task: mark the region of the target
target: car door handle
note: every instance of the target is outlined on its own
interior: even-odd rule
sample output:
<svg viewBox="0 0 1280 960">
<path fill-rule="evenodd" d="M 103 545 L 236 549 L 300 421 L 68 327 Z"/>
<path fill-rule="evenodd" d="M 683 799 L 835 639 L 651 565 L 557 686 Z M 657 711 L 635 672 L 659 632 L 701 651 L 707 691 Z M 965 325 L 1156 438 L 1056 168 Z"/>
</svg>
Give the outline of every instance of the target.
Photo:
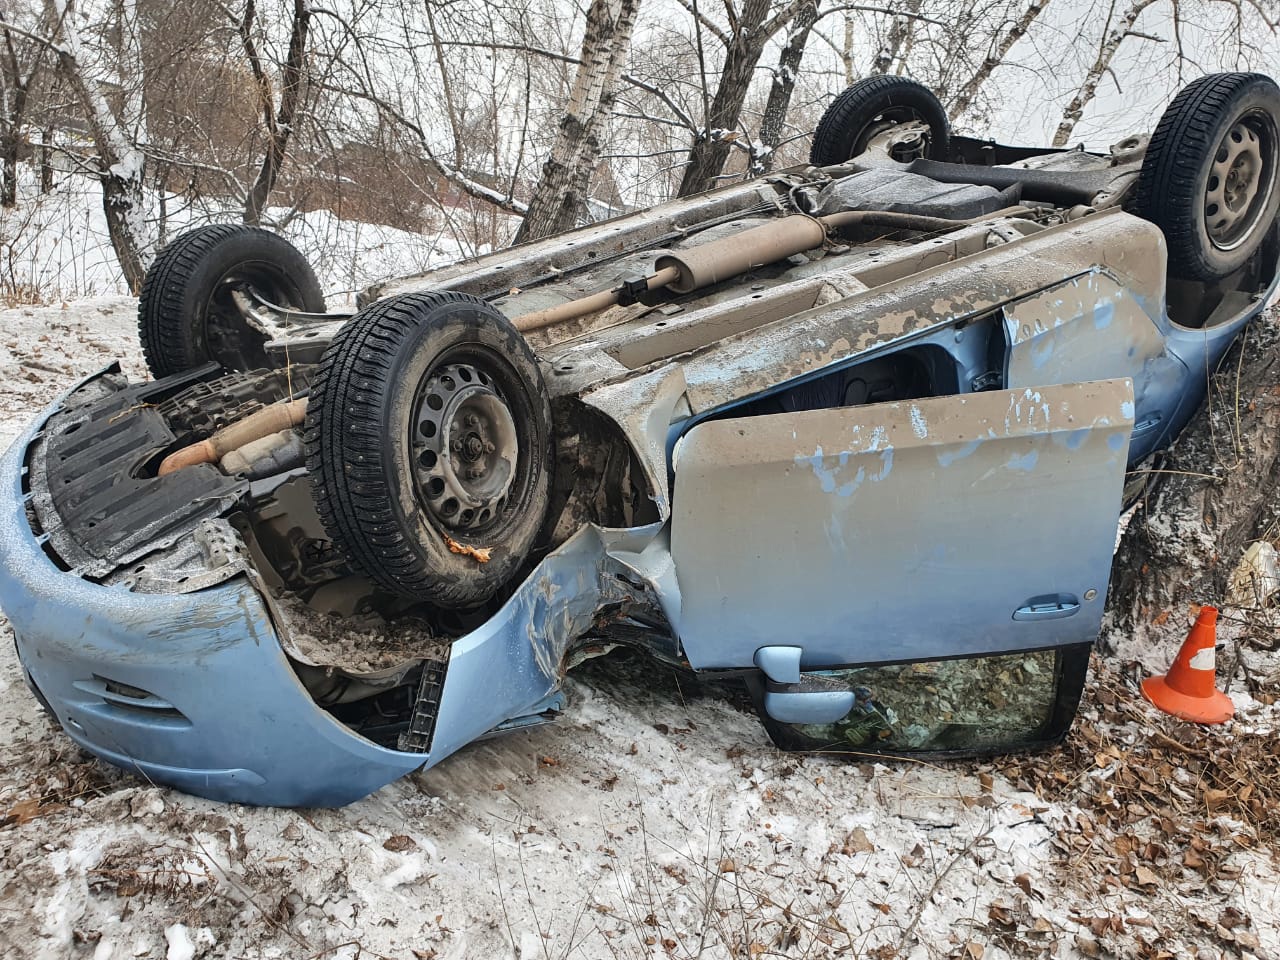
<svg viewBox="0 0 1280 960">
<path fill-rule="evenodd" d="M 1158 413 L 1154 413 L 1145 417 L 1141 420 L 1136 422 L 1132 430 L 1132 435 L 1136 436 L 1150 431 L 1159 425 L 1162 421 L 1162 414 Z"/>
<path fill-rule="evenodd" d="M 1034 597 L 1015 610 L 1012 619 L 1020 621 L 1039 621 L 1060 619 L 1072 616 L 1080 611 L 1080 603 L 1074 595 L 1059 594 Z"/>
</svg>

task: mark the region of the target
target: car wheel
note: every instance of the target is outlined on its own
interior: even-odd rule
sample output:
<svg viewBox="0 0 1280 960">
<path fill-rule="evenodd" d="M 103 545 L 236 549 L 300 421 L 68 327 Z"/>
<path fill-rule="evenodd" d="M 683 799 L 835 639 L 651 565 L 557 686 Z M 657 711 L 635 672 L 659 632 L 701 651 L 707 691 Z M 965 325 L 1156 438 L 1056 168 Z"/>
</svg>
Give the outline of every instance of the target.
<svg viewBox="0 0 1280 960">
<path fill-rule="evenodd" d="M 929 159 L 946 160 L 949 152 L 950 128 L 946 113 L 940 101 L 928 88 L 916 81 L 901 76 L 876 76 L 860 80 L 836 96 L 823 115 L 815 131 L 810 154 L 810 163 L 819 166 L 841 164 L 862 153 L 875 136 L 894 125 L 907 122 L 920 122 L 929 125 L 921 155 Z M 914 157 L 896 158 L 910 160 Z"/>
<path fill-rule="evenodd" d="M 310 265 L 299 251 L 280 236 L 260 228 L 238 224 L 218 224 L 197 228 L 181 235 L 163 248 L 146 274 L 139 302 L 139 334 L 146 362 L 153 375 L 159 378 L 192 369 L 212 360 L 235 372 L 266 367 L 266 332 L 247 322 L 230 297 L 238 285 L 251 285 L 259 295 L 272 303 L 308 312 L 324 312 L 324 298 Z"/>
<path fill-rule="evenodd" d="M 532 547 L 545 518 L 553 459 L 550 405 L 537 361 L 525 340 L 499 311 L 478 298 L 454 292 L 396 296 L 373 304 L 345 325 L 323 356 L 313 381 L 305 428 L 307 460 L 316 505 L 328 535 L 356 566 L 387 591 L 446 607 L 472 606 L 491 597 L 516 574 Z"/>
<path fill-rule="evenodd" d="M 1184 87 L 1163 114 L 1147 148 L 1141 170 L 1136 199 L 1136 212 L 1161 227 L 1166 237 L 1170 272 L 1185 279 L 1213 281 L 1228 275 L 1246 263 L 1263 240 L 1280 210 L 1280 89 L 1268 76 L 1250 73 L 1227 73 L 1205 76 Z"/>
</svg>

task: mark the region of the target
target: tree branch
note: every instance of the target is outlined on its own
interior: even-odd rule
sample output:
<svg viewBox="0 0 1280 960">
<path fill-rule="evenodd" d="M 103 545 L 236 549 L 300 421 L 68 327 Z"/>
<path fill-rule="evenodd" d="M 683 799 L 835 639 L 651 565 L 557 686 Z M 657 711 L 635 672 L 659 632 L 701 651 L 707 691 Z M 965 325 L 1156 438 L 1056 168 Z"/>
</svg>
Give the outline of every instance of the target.
<svg viewBox="0 0 1280 960">
<path fill-rule="evenodd" d="M 475 181 L 440 159 L 430 147 L 423 129 L 386 100 L 367 90 L 355 90 L 327 83 L 318 84 L 321 89 L 370 102 L 385 116 L 412 133 L 416 139 L 424 161 L 441 176 L 453 183 L 469 195 L 493 205 L 505 211 L 523 216 L 527 211 L 527 205 Z"/>
<path fill-rule="evenodd" d="M 63 47 L 50 38 L 33 33 L 0 18 L 0 29 L 7 31 L 33 41 L 60 56 L 66 56 L 69 52 Z"/>
<path fill-rule="evenodd" d="M 919 21 L 950 29 L 951 24 L 926 15 L 888 8 L 858 4 L 842 4 L 829 8 L 821 13 L 819 19 L 824 18 L 831 14 L 839 12 L 864 12 L 875 13 Z"/>
<path fill-rule="evenodd" d="M 720 26 L 700 12 L 697 6 L 689 0 L 676 0 L 690 15 L 695 17 L 698 23 L 712 33 L 727 49 L 731 44 L 730 36 Z M 737 21 L 736 14 L 730 18 L 731 29 L 736 33 L 737 29 Z M 725 0 L 726 7 L 730 7 L 729 0 Z"/>
</svg>

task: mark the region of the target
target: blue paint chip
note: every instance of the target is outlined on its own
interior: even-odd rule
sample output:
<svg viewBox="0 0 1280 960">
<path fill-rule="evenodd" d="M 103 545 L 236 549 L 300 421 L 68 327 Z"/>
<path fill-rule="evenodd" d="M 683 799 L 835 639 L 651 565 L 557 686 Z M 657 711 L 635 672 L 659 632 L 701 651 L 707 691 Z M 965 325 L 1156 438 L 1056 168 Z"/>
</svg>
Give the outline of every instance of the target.
<svg viewBox="0 0 1280 960">
<path fill-rule="evenodd" d="M 1038 369 L 1042 368 L 1052 357 L 1055 345 L 1054 337 L 1044 336 L 1039 338 L 1032 344 L 1030 352 L 1033 368 Z"/>
<path fill-rule="evenodd" d="M 982 443 L 982 438 L 977 438 L 958 448 L 939 449 L 936 456 L 940 466 L 945 468 L 960 460 L 964 459 L 976 452 Z"/>
<path fill-rule="evenodd" d="M 1026 453 L 1019 455 L 1017 454 L 1011 455 L 1006 464 L 1009 469 L 1019 471 L 1029 472 L 1033 470 L 1038 460 L 1039 450 L 1032 449 Z"/>
<path fill-rule="evenodd" d="M 1061 444 L 1070 450 L 1078 450 L 1089 436 L 1090 430 L 1076 430 L 1061 435 Z"/>
</svg>

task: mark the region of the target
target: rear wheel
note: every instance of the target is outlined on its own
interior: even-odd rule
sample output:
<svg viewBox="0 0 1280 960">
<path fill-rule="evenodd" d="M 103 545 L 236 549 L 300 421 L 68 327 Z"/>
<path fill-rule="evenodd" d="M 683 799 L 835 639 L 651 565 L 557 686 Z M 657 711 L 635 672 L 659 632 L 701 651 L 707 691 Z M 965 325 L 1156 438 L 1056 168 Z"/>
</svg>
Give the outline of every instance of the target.
<svg viewBox="0 0 1280 960">
<path fill-rule="evenodd" d="M 260 296 L 277 305 L 308 312 L 323 312 L 326 305 L 316 277 L 303 255 L 286 240 L 266 230 L 238 223 L 202 226 L 179 236 L 161 251 L 147 273 L 139 301 L 139 335 L 149 369 L 156 378 L 179 373 L 214 360 L 233 372 L 266 367 L 266 332 L 249 323 L 232 300 L 235 289 L 250 285 Z"/>
<path fill-rule="evenodd" d="M 1280 211 L 1280 88 L 1267 76 L 1250 73 L 1227 73 L 1203 77 L 1183 88 L 1162 116 L 1148 146 L 1140 174 L 1136 203 L 1137 213 L 1161 227 L 1167 241 L 1170 272 L 1185 279 L 1213 281 L 1242 267 L 1258 248 Z"/>
<path fill-rule="evenodd" d="M 928 129 L 914 155 L 894 158 L 906 161 L 922 156 L 929 159 L 946 160 L 949 152 L 950 129 L 946 113 L 940 101 L 928 88 L 916 81 L 901 76 L 877 76 L 859 80 L 834 98 L 815 129 L 809 162 L 818 166 L 841 164 L 862 153 L 873 138 L 894 125 L 910 122 L 926 123 Z"/>
<path fill-rule="evenodd" d="M 396 594 L 449 607 L 471 606 L 492 596 L 513 577 L 528 555 L 546 515 L 552 462 L 550 405 L 535 357 L 522 336 L 499 311 L 476 297 L 453 293 L 399 295 L 376 303 L 349 322 L 326 351 L 313 382 L 306 422 L 307 461 L 319 514 L 332 540 L 370 579 Z"/>
</svg>

